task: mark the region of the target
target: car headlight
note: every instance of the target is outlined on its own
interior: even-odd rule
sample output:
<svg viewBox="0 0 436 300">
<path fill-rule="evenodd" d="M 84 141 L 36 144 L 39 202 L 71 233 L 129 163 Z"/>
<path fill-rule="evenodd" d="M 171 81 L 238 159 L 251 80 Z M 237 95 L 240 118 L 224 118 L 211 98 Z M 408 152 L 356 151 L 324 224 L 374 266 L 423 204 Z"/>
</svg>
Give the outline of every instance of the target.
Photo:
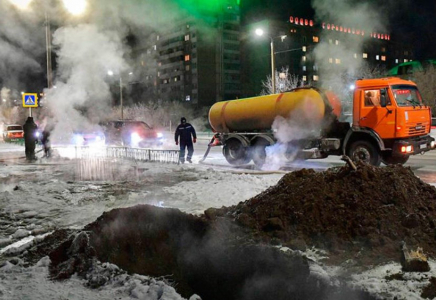
<svg viewBox="0 0 436 300">
<path fill-rule="evenodd" d="M 158 138 L 162 138 L 163 137 L 163 133 L 159 132 L 158 131 L 157 136 Z"/>
<path fill-rule="evenodd" d="M 131 142 L 132 144 L 136 144 L 140 142 L 141 140 L 141 138 L 139 134 L 135 132 L 131 134 Z"/>
<path fill-rule="evenodd" d="M 74 135 L 73 140 L 74 138 L 74 144 L 77 145 L 83 145 L 85 140 L 84 141 L 84 137 L 81 135 Z"/>
</svg>

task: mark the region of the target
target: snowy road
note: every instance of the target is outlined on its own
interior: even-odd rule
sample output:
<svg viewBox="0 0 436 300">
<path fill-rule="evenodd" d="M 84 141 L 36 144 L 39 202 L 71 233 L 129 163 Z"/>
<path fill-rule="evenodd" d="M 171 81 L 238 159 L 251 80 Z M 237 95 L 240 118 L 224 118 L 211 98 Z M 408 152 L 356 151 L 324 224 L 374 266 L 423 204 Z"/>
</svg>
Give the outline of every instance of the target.
<svg viewBox="0 0 436 300">
<path fill-rule="evenodd" d="M 77 161 L 66 158 L 55 158 L 48 161 L 40 160 L 33 164 L 28 164 L 22 159 L 13 159 L 24 155 L 24 147 L 0 143 L 0 232 L 0 254 L 3 261 L 31 246 L 35 239 L 41 239 L 44 235 L 56 229 L 69 228 L 81 228 L 87 224 L 94 221 L 104 212 L 116 208 L 132 206 L 138 204 L 150 204 L 158 206 L 177 208 L 187 213 L 200 214 L 209 207 L 229 206 L 248 199 L 256 195 L 273 185 L 284 175 L 286 171 L 256 171 L 253 166 L 239 167 L 229 166 L 223 157 L 219 147 L 213 149 L 204 164 L 198 163 L 204 153 L 206 140 L 196 144 L 196 151 L 193 159 L 194 163 L 181 165 L 156 163 L 137 163 L 129 161 L 103 160 L 91 160 Z M 171 288 L 158 283 L 144 287 L 138 283 L 148 281 L 143 278 L 135 279 L 133 283 L 124 278 L 125 289 L 121 292 L 115 288 L 107 287 L 103 292 L 98 294 L 82 286 L 81 280 L 73 279 L 63 284 L 47 281 L 47 261 L 41 261 L 39 265 L 30 267 L 14 266 L 8 263 L 0 269 L 0 299 L 134 299 L 132 292 L 153 287 L 171 294 L 166 299 L 182 299 Z M 419 299 L 419 290 L 423 285 L 423 279 L 436 274 L 426 274 L 409 283 L 392 286 L 392 282 L 383 281 L 387 268 L 394 270 L 398 269 L 398 264 L 393 263 L 392 266 L 374 269 L 372 273 L 356 274 L 355 285 L 364 287 L 369 286 L 376 294 L 379 289 L 392 291 L 391 295 L 408 295 L 407 299 Z M 339 159 L 330 159 L 321 161 L 309 161 L 302 165 L 292 164 L 291 168 L 313 168 L 321 170 L 332 166 L 344 164 Z M 87 169 L 101 170 L 101 180 L 88 181 L 81 178 L 77 171 L 85 163 Z M 435 173 L 431 167 L 417 164 L 419 167 L 411 167 L 427 176 L 426 182 L 433 182 Z M 111 169 L 111 180 L 103 173 Z M 25 284 L 30 277 L 32 284 Z M 11 278 L 6 274 L 15 274 Z"/>
</svg>

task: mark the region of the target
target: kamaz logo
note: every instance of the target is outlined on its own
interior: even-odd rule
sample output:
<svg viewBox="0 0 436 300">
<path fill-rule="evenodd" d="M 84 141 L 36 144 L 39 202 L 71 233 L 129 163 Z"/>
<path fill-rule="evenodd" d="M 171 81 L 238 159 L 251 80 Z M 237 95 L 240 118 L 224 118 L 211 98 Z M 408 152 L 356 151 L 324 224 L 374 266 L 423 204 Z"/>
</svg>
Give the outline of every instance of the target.
<svg viewBox="0 0 436 300">
<path fill-rule="evenodd" d="M 424 127 L 422 126 L 416 126 L 415 129 L 418 130 L 422 129 Z"/>
</svg>

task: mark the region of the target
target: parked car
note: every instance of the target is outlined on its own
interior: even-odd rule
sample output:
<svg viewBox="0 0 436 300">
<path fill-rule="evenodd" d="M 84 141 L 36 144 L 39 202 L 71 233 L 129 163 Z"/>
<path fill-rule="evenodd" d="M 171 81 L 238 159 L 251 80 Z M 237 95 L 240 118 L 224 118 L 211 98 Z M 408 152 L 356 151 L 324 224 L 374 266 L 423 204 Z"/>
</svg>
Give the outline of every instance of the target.
<svg viewBox="0 0 436 300">
<path fill-rule="evenodd" d="M 142 121 L 128 120 L 114 120 L 106 122 L 100 124 L 104 130 L 107 145 L 120 145 L 134 147 L 144 147 L 161 146 L 163 143 L 163 134 L 157 131 L 150 126 L 146 123 Z"/>
<path fill-rule="evenodd" d="M 24 138 L 24 134 L 23 127 L 22 125 L 14 124 L 3 125 L 3 139 L 5 142 L 16 141 L 17 141 Z"/>
</svg>

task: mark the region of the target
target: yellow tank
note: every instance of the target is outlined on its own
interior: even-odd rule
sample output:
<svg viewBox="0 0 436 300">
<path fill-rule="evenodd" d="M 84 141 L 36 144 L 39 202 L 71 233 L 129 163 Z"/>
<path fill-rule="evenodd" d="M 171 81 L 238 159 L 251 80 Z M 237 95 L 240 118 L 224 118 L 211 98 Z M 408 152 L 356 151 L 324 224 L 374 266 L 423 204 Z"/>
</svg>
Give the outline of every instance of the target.
<svg viewBox="0 0 436 300">
<path fill-rule="evenodd" d="M 289 92 L 255 97 L 237 100 L 218 102 L 213 105 L 209 112 L 209 122 L 214 131 L 226 133 L 231 132 L 251 132 L 271 129 L 272 124 L 278 115 L 287 119 L 292 119 L 304 126 L 304 122 L 310 122 L 311 125 L 321 124 L 326 112 L 330 113 L 332 109 L 334 114 L 339 117 L 341 110 L 340 100 L 331 92 L 324 93 L 323 97 L 319 91 L 311 88 L 301 88 Z"/>
</svg>

